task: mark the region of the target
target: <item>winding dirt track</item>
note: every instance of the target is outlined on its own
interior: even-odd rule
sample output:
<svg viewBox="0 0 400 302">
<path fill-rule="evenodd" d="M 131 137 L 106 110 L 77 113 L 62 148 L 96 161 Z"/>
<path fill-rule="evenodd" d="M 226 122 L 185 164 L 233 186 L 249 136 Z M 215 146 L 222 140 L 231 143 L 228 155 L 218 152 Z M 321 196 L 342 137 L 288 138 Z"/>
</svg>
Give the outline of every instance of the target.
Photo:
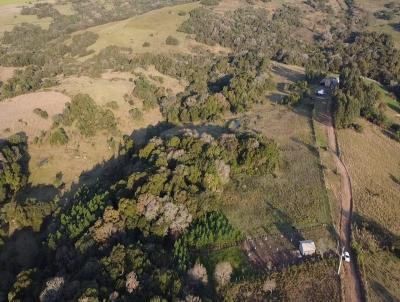
<svg viewBox="0 0 400 302">
<path fill-rule="evenodd" d="M 340 157 L 340 152 L 333 123 L 333 120 L 331 110 L 331 100 L 329 99 L 326 103 L 324 115 L 324 122 L 329 148 L 333 155 L 336 164 L 337 170 L 341 177 L 341 185 L 340 200 L 341 204 L 340 239 L 340 245 L 345 247 L 345 250 L 350 251 L 351 245 L 351 220 L 353 205 L 351 181 L 349 173 L 344 163 Z M 343 268 L 341 272 L 342 287 L 344 288 L 345 302 L 362 301 L 361 279 L 356 269 L 356 257 L 351 254 L 352 261 L 349 263 L 344 262 Z"/>
</svg>

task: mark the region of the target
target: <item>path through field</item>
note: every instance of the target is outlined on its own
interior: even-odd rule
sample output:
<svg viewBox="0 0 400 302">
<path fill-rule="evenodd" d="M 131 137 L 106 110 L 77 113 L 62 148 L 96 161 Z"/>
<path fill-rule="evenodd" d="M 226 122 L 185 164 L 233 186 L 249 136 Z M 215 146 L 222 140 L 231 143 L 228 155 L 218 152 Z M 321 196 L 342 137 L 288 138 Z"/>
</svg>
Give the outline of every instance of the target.
<svg viewBox="0 0 400 302">
<path fill-rule="evenodd" d="M 341 180 L 341 191 L 339 195 L 341 204 L 340 232 L 340 245 L 350 252 L 351 248 L 351 221 L 353 205 L 351 181 L 347 168 L 340 157 L 340 152 L 336 137 L 336 133 L 333 124 L 333 120 L 331 110 L 331 98 L 321 99 L 320 98 L 315 102 L 323 102 L 323 106 L 318 106 L 324 112 L 319 112 L 320 122 L 324 125 L 328 142 L 328 146 L 333 155 L 337 170 L 337 172 L 340 176 Z M 343 266 L 341 272 L 342 285 L 344 289 L 345 301 L 350 302 L 362 301 L 361 284 L 361 279 L 356 269 L 356 257 L 352 254 L 350 263 L 343 262 Z"/>
</svg>

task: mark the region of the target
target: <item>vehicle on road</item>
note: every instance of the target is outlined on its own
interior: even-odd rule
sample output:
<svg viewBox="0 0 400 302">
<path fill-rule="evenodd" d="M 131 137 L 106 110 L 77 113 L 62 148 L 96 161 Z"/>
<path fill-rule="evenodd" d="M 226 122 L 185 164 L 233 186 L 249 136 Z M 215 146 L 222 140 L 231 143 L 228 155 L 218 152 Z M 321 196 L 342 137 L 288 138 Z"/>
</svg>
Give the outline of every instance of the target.
<svg viewBox="0 0 400 302">
<path fill-rule="evenodd" d="M 345 251 L 342 256 L 344 257 L 342 258 L 346 261 L 344 262 L 347 262 L 349 263 L 350 261 L 350 256 L 349 252 Z"/>
</svg>

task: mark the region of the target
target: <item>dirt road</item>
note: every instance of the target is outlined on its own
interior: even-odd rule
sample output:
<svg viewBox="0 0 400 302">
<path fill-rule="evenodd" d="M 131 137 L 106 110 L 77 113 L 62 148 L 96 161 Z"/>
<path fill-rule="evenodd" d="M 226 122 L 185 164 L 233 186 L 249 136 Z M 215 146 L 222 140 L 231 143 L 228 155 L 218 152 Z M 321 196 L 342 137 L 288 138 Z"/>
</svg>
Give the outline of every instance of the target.
<svg viewBox="0 0 400 302">
<path fill-rule="evenodd" d="M 325 127 L 325 129 L 328 141 L 328 146 L 333 155 L 337 170 L 341 178 L 341 191 L 339 195 L 341 204 L 340 233 L 340 245 L 350 252 L 351 242 L 351 221 L 353 202 L 352 195 L 351 180 L 347 169 L 344 163 L 341 159 L 335 131 L 333 124 L 333 120 L 331 110 L 331 98 L 327 98 L 323 100 L 325 106 L 321 106 L 325 112 L 319 115 L 323 120 L 321 121 Z M 344 262 L 341 272 L 341 278 L 345 296 L 345 302 L 362 301 L 361 279 L 356 269 L 356 260 L 355 256 L 351 254 L 351 262 L 349 263 Z"/>
</svg>

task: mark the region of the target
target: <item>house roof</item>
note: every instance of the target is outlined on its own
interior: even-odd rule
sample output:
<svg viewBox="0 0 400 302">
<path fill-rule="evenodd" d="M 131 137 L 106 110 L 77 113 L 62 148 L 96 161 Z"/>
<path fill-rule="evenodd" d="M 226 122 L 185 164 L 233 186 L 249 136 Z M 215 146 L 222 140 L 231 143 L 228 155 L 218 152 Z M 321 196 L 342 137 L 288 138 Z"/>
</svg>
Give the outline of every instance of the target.
<svg viewBox="0 0 400 302">
<path fill-rule="evenodd" d="M 303 240 L 305 241 L 300 241 L 300 246 L 302 247 L 303 251 L 315 251 L 316 249 L 316 247 L 314 241 L 310 240 Z"/>
</svg>

